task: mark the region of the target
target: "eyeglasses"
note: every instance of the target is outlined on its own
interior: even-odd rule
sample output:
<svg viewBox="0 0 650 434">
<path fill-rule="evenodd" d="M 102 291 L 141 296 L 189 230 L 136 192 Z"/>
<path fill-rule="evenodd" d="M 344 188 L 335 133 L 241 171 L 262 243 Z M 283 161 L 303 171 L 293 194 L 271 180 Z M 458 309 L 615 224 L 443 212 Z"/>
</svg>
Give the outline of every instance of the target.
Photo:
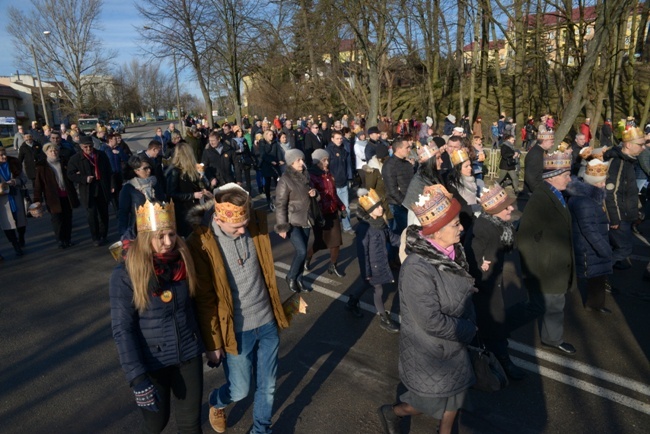
<svg viewBox="0 0 650 434">
<path fill-rule="evenodd" d="M 150 171 L 151 169 L 151 167 L 149 166 L 145 166 L 147 167 L 142 167 L 136 170 Z"/>
</svg>

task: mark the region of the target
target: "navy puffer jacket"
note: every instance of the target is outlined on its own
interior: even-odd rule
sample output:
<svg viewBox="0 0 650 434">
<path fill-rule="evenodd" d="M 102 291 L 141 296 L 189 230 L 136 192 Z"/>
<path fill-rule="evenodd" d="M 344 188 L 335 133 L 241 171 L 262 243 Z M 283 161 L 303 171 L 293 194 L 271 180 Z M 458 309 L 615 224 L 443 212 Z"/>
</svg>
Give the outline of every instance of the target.
<svg viewBox="0 0 650 434">
<path fill-rule="evenodd" d="M 121 365 L 127 380 L 132 386 L 137 378 L 147 373 L 169 366 L 176 365 L 200 355 L 203 351 L 202 341 L 196 319 L 193 300 L 190 298 L 187 280 L 163 284 L 162 288 L 171 290 L 173 294 L 172 300 L 166 303 L 156 296 L 151 296 L 147 310 L 140 314 L 134 306 L 132 285 L 124 264 L 120 263 L 114 270 L 111 276 L 109 286 L 113 338 L 116 343 Z"/>
<path fill-rule="evenodd" d="M 589 278 L 611 274 L 613 265 L 612 254 L 608 233 L 609 229 L 609 222 L 603 207 L 606 191 L 576 179 L 569 183 L 567 191 L 570 196 L 568 205 L 572 218 L 572 228 L 577 278 Z"/>
<path fill-rule="evenodd" d="M 389 229 L 383 218 L 377 219 L 372 219 L 366 211 L 360 206 L 356 211 L 360 222 L 356 229 L 356 243 L 361 275 L 364 280 L 368 278 L 371 285 L 379 285 L 394 282 L 394 277 L 389 264 L 388 258 L 387 241 L 393 246 L 398 247 L 400 243 L 400 237 Z"/>
</svg>

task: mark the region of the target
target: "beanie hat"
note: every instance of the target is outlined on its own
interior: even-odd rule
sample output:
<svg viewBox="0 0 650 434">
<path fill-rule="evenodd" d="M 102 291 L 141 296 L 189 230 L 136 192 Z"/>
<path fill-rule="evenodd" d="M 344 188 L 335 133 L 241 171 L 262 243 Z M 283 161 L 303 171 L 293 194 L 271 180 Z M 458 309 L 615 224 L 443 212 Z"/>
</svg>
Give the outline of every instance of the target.
<svg viewBox="0 0 650 434">
<path fill-rule="evenodd" d="M 297 149 L 291 149 L 287 151 L 286 150 L 284 160 L 287 165 L 292 165 L 296 160 L 305 158 L 304 154 L 301 150 Z"/>
<path fill-rule="evenodd" d="M 316 149 L 312 154 L 313 165 L 314 164 L 319 164 L 317 163 L 324 159 L 329 159 L 329 155 L 328 152 L 323 149 Z"/>
</svg>

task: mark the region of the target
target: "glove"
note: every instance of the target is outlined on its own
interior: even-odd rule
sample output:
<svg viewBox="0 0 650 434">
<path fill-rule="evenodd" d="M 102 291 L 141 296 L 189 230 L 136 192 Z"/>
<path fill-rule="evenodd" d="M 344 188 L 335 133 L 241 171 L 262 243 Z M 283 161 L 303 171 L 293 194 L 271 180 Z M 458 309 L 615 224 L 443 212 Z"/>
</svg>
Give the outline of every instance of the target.
<svg viewBox="0 0 650 434">
<path fill-rule="evenodd" d="M 347 218 L 348 214 L 346 210 L 344 209 L 345 210 L 341 210 L 340 213 L 341 218 Z"/>
<path fill-rule="evenodd" d="M 136 404 L 140 407 L 144 409 L 149 411 L 158 412 L 159 410 L 157 403 L 158 403 L 159 399 L 158 393 L 154 386 L 148 377 L 145 380 L 133 386 L 133 391 L 135 396 Z"/>
</svg>

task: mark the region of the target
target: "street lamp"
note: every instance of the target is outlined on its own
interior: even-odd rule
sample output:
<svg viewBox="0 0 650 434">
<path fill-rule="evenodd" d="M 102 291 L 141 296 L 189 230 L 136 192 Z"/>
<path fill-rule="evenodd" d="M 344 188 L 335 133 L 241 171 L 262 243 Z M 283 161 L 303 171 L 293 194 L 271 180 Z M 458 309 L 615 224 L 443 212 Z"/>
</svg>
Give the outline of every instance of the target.
<svg viewBox="0 0 650 434">
<path fill-rule="evenodd" d="M 39 89 L 42 106 L 46 125 L 49 125 L 49 121 L 48 116 L 43 90 L 42 83 L 38 66 L 35 54 L 35 49 L 33 43 L 31 43 L 30 46 L 32 53 L 36 72 L 39 85 Z M 46 36 L 49 36 L 51 32 L 49 31 L 45 31 L 42 33 Z"/>
<path fill-rule="evenodd" d="M 184 123 L 181 116 L 180 104 L 179 80 L 178 76 L 176 56 L 176 48 L 173 51 L 173 59 L 174 69 L 176 88 L 176 98 L 178 118 L 181 134 L 185 136 L 185 130 Z M 153 32 L 158 32 L 158 30 L 148 26 L 143 26 L 144 30 L 155 31 Z"/>
</svg>

